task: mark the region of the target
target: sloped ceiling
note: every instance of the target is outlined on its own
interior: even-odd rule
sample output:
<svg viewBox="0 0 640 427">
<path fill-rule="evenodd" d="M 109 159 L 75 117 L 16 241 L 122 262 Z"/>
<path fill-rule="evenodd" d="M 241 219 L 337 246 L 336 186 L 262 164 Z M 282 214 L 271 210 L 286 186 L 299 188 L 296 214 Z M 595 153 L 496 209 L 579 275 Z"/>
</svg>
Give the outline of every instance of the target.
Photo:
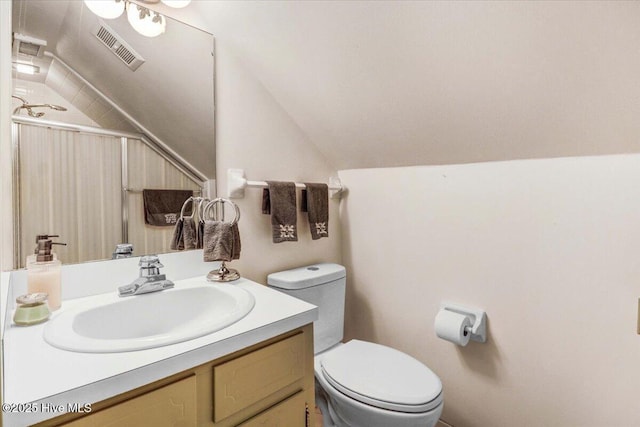
<svg viewBox="0 0 640 427">
<path fill-rule="evenodd" d="M 325 1 L 303 2 L 195 1 L 182 12 L 182 18 L 216 35 L 218 49 L 232 49 L 337 169 L 421 165 L 633 152 L 640 152 L 640 2 L 446 2 Z"/>
</svg>

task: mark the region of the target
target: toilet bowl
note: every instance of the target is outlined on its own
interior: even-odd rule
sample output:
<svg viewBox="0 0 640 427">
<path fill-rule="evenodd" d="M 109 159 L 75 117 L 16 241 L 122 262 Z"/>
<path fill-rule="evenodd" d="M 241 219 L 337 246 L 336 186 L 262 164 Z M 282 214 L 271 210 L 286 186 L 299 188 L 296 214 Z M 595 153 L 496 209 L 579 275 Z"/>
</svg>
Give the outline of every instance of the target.
<svg viewBox="0 0 640 427">
<path fill-rule="evenodd" d="M 325 426 L 380 427 L 431 427 L 435 426 L 442 412 L 443 406 L 442 385 L 438 377 L 428 368 L 418 361 L 403 353 L 388 347 L 364 341 L 354 340 L 340 344 L 314 357 L 315 378 L 319 387 L 316 391 L 316 403 L 324 398 L 329 417 L 324 416 Z"/>
<path fill-rule="evenodd" d="M 319 318 L 314 324 L 314 367 L 316 383 L 316 403 L 322 410 L 324 427 L 435 427 L 443 409 L 442 383 L 439 378 L 426 366 L 409 355 L 389 347 L 365 341 L 353 340 L 343 344 L 344 302 L 346 283 L 346 271 L 342 265 L 325 263 L 269 274 L 268 286 L 318 306 Z"/>
</svg>

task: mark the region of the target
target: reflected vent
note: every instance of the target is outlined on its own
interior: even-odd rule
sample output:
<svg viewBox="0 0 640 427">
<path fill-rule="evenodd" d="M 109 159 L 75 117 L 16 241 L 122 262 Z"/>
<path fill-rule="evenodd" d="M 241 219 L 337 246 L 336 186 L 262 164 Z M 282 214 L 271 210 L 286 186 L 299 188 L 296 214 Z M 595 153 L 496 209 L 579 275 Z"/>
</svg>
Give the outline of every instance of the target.
<svg viewBox="0 0 640 427">
<path fill-rule="evenodd" d="M 47 44 L 45 40 L 38 39 L 25 35 L 17 33 L 13 33 L 13 54 L 17 56 L 18 54 L 37 57 L 42 57 Z"/>
<path fill-rule="evenodd" d="M 115 55 L 131 69 L 134 71 L 138 69 L 145 61 L 140 54 L 139 54 L 116 33 L 103 22 L 100 22 L 100 24 L 95 32 L 96 37 Z"/>
</svg>

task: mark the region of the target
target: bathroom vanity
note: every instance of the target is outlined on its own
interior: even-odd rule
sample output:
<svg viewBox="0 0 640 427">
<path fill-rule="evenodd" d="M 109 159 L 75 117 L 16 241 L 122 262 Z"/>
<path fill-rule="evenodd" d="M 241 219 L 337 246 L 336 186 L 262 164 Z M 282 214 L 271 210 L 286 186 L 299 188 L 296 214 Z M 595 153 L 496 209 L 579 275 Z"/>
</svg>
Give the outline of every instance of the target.
<svg viewBox="0 0 640 427">
<path fill-rule="evenodd" d="M 313 405 L 313 379 L 309 362 L 305 357 L 312 348 L 312 333 L 311 324 L 250 347 L 187 370 L 131 391 L 92 405 L 90 414 L 84 414 L 80 405 L 78 412 L 66 414 L 36 425 L 41 426 L 150 426 L 173 425 L 196 426 L 257 426 L 266 425 L 305 426 L 309 405 Z"/>
<path fill-rule="evenodd" d="M 3 426 L 42 425 L 95 426 L 100 425 L 129 426 L 133 425 L 230 426 L 284 425 L 297 426 L 313 425 L 313 419 L 306 414 L 314 409 L 313 338 L 312 322 L 317 318 L 317 307 L 242 278 L 224 285 L 242 288 L 255 298 L 255 305 L 247 315 L 223 329 L 185 341 L 142 350 L 91 353 L 62 350 L 47 343 L 42 336 L 47 323 L 26 327 L 14 326 L 11 321 L 15 298 L 21 291 L 24 284 L 21 272 L 3 273 L 1 285 L 3 349 Z M 116 287 L 135 277 L 137 259 L 90 263 L 63 267 L 63 307 L 54 313 L 50 322 L 63 313 L 88 303 L 93 295 L 116 291 Z M 201 251 L 161 255 L 168 278 L 174 279 L 176 290 L 201 279 L 212 266 L 201 261 Z M 86 288 L 87 277 L 96 278 L 89 292 Z M 141 295 L 126 298 L 146 298 Z"/>
</svg>

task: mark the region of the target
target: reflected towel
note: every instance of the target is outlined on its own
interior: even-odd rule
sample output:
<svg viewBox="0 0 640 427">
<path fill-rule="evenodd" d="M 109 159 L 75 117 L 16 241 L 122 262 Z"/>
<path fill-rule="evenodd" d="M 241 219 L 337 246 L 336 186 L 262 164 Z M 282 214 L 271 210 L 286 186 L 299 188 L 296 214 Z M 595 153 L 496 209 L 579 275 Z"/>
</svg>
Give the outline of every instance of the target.
<svg viewBox="0 0 640 427">
<path fill-rule="evenodd" d="M 157 190 L 143 189 L 143 203 L 145 224 L 157 226 L 171 226 L 177 223 L 180 216 L 180 212 L 183 205 L 186 200 L 194 194 L 191 190 Z"/>
<path fill-rule="evenodd" d="M 271 213 L 272 235 L 273 243 L 278 243 L 286 241 L 297 241 L 297 223 L 296 200 L 296 190 L 295 183 L 291 182 L 285 182 L 267 181 L 268 188 L 263 191 L 262 211 L 266 214 Z"/>
<path fill-rule="evenodd" d="M 170 250 L 184 250 L 183 233 L 183 228 L 184 222 L 182 218 L 179 218 L 175 225 L 174 231 L 170 245 Z"/>
<path fill-rule="evenodd" d="M 201 249 L 203 248 L 204 228 L 204 220 L 200 219 L 198 222 L 198 226 L 196 236 L 196 249 Z"/>
<path fill-rule="evenodd" d="M 183 217 L 183 232 L 182 230 L 183 237 L 183 245 L 185 250 L 197 249 L 196 223 L 193 217 Z"/>
<path fill-rule="evenodd" d="M 241 242 L 237 223 L 233 224 L 226 222 L 210 220 L 205 220 L 204 225 L 203 250 L 203 257 L 205 262 L 218 261 L 230 261 L 240 258 Z"/>
<path fill-rule="evenodd" d="M 305 183 L 306 189 L 302 191 L 302 211 L 308 213 L 311 236 L 314 241 L 323 237 L 328 237 L 328 222 L 329 218 L 328 205 L 328 188 L 327 184 L 321 183 Z"/>
</svg>

